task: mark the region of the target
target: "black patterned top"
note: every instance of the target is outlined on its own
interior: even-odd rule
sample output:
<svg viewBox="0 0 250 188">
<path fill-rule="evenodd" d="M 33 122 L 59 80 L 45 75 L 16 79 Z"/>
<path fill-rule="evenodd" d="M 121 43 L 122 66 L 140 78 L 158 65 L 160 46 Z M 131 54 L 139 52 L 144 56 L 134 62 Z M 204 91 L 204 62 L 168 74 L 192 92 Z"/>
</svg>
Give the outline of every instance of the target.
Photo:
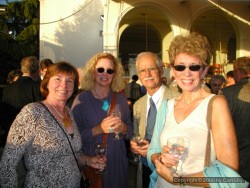
<svg viewBox="0 0 250 188">
<path fill-rule="evenodd" d="M 56 121 L 44 106 L 39 103 L 30 103 L 23 108 L 14 121 L 10 129 L 6 145 L 0 163 L 0 183 L 2 188 L 9 187 L 17 187 L 17 179 L 16 166 L 24 155 L 25 164 L 27 171 L 24 186 L 27 187 L 54 187 L 75 188 L 80 186 L 80 173 L 65 134 L 59 126 L 63 126 Z M 79 132 L 72 115 L 71 111 L 67 109 L 73 121 L 74 131 L 73 138 L 69 134 L 68 137 L 77 156 L 79 156 L 81 147 L 81 138 Z"/>
</svg>

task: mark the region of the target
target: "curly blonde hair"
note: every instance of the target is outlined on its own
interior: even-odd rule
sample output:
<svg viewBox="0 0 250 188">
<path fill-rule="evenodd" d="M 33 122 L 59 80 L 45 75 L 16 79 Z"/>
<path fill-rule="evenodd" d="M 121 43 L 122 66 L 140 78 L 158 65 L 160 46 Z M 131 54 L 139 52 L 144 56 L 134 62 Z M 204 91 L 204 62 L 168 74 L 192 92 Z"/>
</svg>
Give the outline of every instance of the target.
<svg viewBox="0 0 250 188">
<path fill-rule="evenodd" d="M 176 56 L 180 54 L 181 53 L 185 53 L 192 56 L 199 58 L 204 66 L 208 66 L 210 63 L 211 54 L 211 50 L 210 45 L 206 37 L 194 32 L 192 34 L 191 32 L 188 36 L 184 36 L 180 35 L 175 37 L 171 43 L 169 49 L 169 53 L 170 65 L 173 66 L 174 66 Z"/>
<path fill-rule="evenodd" d="M 83 68 L 83 76 L 81 84 L 81 89 L 86 91 L 91 89 L 94 87 L 95 79 L 95 74 L 94 74 L 96 67 L 97 61 L 101 59 L 108 59 L 114 62 L 114 71 L 115 71 L 113 79 L 111 85 L 111 90 L 114 91 L 120 91 L 124 88 L 124 84 L 123 80 L 124 70 L 122 64 L 112 55 L 113 54 L 100 52 L 96 54 L 92 57 L 90 59 Z"/>
</svg>

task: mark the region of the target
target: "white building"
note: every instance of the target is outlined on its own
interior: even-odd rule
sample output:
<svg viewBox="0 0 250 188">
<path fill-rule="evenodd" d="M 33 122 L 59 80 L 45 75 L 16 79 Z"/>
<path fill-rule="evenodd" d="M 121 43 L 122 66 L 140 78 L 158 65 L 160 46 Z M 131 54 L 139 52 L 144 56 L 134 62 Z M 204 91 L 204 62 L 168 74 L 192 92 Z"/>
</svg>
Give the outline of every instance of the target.
<svg viewBox="0 0 250 188">
<path fill-rule="evenodd" d="M 174 36 L 187 33 L 191 31 L 196 31 L 201 33 L 209 39 L 213 49 L 213 55 L 212 64 L 219 64 L 224 72 L 232 68 L 230 62 L 234 59 L 241 56 L 250 56 L 250 0 L 69 0 L 40 0 L 40 59 L 46 58 L 50 58 L 55 61 L 62 60 L 68 61 L 77 67 L 83 66 L 89 58 L 96 53 L 102 51 L 109 52 L 120 58 L 124 66 L 130 67 L 130 75 L 134 74 L 133 62 L 135 55 L 142 51 L 152 51 L 158 54 L 162 58 L 163 62 L 168 63 L 168 48 L 170 43 Z"/>
</svg>

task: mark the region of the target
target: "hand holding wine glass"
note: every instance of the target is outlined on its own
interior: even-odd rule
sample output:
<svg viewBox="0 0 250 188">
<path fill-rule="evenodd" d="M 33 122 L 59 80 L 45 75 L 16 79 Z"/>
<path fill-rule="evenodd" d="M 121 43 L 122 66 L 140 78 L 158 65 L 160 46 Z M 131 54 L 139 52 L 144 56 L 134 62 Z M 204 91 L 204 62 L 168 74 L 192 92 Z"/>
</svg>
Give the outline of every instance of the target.
<svg viewBox="0 0 250 188">
<path fill-rule="evenodd" d="M 137 146 L 144 146 L 145 144 L 144 139 L 139 136 L 140 135 L 136 135 L 131 139 L 137 143 Z"/>
<path fill-rule="evenodd" d="M 172 137 L 167 140 L 167 145 L 170 149 L 169 155 L 170 154 L 172 155 L 176 158 L 177 162 L 177 163 L 174 169 L 173 167 L 172 170 L 173 173 L 178 175 L 177 171 L 179 162 L 179 160 L 183 160 L 181 161 L 184 162 L 186 157 L 187 157 L 188 152 L 190 143 L 189 139 L 185 137 Z M 184 155 L 185 153 L 185 157 Z"/>
<path fill-rule="evenodd" d="M 107 149 L 107 145 L 105 144 L 100 143 L 96 143 L 95 146 L 95 152 L 98 158 L 104 160 L 105 156 L 106 158 Z M 100 169 L 95 172 L 98 174 L 103 174 L 105 171 L 105 169 L 102 170 Z"/>
<path fill-rule="evenodd" d="M 135 135 L 131 140 L 131 141 L 136 143 L 137 146 L 142 146 L 146 144 L 144 143 L 142 138 L 138 135 Z M 133 152 L 132 151 L 133 156 L 133 160 L 131 160 L 131 162 L 137 164 L 139 162 L 140 158 L 139 155 L 140 157 L 140 155 Z"/>
<path fill-rule="evenodd" d="M 117 117 L 121 119 L 121 115 L 120 106 L 119 104 L 116 104 L 114 108 L 114 117 Z M 113 138 L 113 139 L 118 140 L 122 137 L 121 136 L 119 133 L 115 133 L 114 137 Z"/>
<path fill-rule="evenodd" d="M 134 136 L 131 140 L 131 149 L 133 152 L 134 153 L 144 157 L 146 157 L 148 148 L 149 147 L 149 143 L 148 141 L 144 139 L 139 136 Z"/>
</svg>

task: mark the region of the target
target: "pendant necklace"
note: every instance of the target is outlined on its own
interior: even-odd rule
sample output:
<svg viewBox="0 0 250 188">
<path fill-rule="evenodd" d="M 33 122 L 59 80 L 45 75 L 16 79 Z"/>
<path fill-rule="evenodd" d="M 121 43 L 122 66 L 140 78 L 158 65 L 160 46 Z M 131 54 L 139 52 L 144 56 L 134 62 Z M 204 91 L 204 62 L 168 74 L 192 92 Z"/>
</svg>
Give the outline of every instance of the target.
<svg viewBox="0 0 250 188">
<path fill-rule="evenodd" d="M 103 100 L 97 93 L 94 87 L 93 89 L 97 97 L 103 101 L 102 109 L 103 111 L 107 111 L 109 108 L 109 104 L 108 99 L 109 93 L 106 98 L 106 99 Z"/>
<path fill-rule="evenodd" d="M 65 116 L 64 116 L 56 110 L 56 108 L 49 104 L 54 110 L 61 118 L 63 123 L 66 128 L 70 126 L 70 119 L 68 118 L 67 112 L 65 113 L 66 109 L 64 107 L 64 110 L 63 110 L 66 115 L 67 116 L 65 119 Z"/>
</svg>

